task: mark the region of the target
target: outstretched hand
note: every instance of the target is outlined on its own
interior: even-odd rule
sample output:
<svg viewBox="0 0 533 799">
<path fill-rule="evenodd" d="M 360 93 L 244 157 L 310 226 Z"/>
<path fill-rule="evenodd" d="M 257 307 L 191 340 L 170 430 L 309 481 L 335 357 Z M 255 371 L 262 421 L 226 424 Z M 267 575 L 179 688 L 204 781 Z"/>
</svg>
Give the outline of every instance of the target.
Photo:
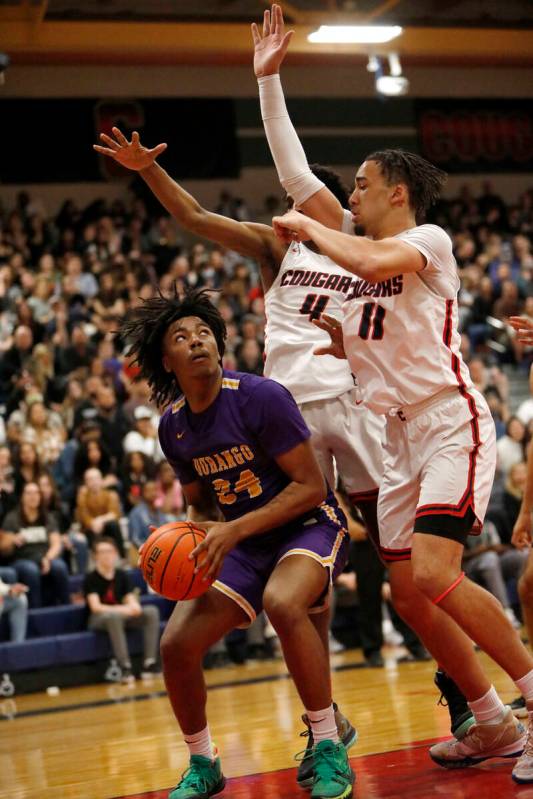
<svg viewBox="0 0 533 799">
<path fill-rule="evenodd" d="M 517 334 L 517 340 L 522 343 L 529 345 L 533 344 L 533 321 L 529 317 L 519 316 L 510 316 L 509 321 L 510 325 L 513 327 Z"/>
<path fill-rule="evenodd" d="M 282 10 L 279 5 L 273 3 L 271 11 L 265 9 L 262 35 L 256 23 L 252 24 L 251 28 L 254 47 L 254 71 L 257 78 L 278 73 L 294 31 L 285 32 L 285 28 Z"/>
<path fill-rule="evenodd" d="M 167 143 L 162 143 L 151 149 L 144 147 L 140 142 L 140 138 L 138 132 L 133 132 L 131 141 L 128 141 L 122 132 L 116 127 L 112 127 L 113 138 L 104 133 L 100 133 L 100 139 L 108 146 L 93 145 L 94 150 L 104 155 L 111 157 L 126 168 L 136 171 L 140 171 L 145 169 L 152 165 L 156 159 L 167 147 Z"/>
<path fill-rule="evenodd" d="M 531 529 L 531 513 L 526 511 L 521 511 L 519 514 L 514 526 L 511 542 L 517 549 L 522 549 L 529 548 L 532 542 Z"/>
<path fill-rule="evenodd" d="M 320 347 L 314 350 L 314 355 L 331 355 L 339 359 L 346 359 L 346 354 L 344 348 L 342 326 L 340 321 L 326 314 L 322 314 L 319 319 L 312 320 L 314 325 L 328 333 L 331 340 L 330 345 L 325 347 Z"/>
</svg>

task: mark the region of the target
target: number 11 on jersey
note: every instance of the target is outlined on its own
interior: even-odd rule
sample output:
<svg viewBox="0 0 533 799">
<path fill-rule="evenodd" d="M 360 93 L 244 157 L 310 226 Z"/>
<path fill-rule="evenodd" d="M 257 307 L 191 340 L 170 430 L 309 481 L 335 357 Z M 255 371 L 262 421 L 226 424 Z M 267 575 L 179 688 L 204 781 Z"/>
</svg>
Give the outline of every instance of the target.
<svg viewBox="0 0 533 799">
<path fill-rule="evenodd" d="M 364 303 L 363 312 L 359 326 L 358 335 L 366 341 L 369 337 L 374 340 L 379 340 L 383 339 L 384 332 L 383 323 L 387 309 L 376 303 L 372 302 Z"/>
</svg>

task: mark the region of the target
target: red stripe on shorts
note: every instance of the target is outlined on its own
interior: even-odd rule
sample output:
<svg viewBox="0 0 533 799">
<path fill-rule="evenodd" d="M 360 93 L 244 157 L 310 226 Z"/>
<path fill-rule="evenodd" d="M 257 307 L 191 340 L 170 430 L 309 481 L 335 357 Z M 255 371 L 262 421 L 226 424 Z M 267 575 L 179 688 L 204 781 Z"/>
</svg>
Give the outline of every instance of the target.
<svg viewBox="0 0 533 799">
<path fill-rule="evenodd" d="M 476 470 L 477 454 L 481 443 L 478 422 L 479 416 L 474 397 L 468 392 L 460 371 L 459 357 L 451 351 L 452 317 L 454 300 L 446 300 L 446 310 L 443 334 L 443 342 L 450 349 L 451 361 L 450 365 L 457 381 L 459 392 L 468 402 L 471 418 L 470 424 L 472 435 L 473 447 L 469 454 L 469 467 L 466 488 L 459 502 L 455 504 L 438 503 L 430 504 L 418 507 L 415 514 L 415 519 L 421 516 L 434 515 L 443 512 L 456 516 L 464 516 L 470 506 L 475 513 L 474 500 L 474 487 Z"/>
</svg>

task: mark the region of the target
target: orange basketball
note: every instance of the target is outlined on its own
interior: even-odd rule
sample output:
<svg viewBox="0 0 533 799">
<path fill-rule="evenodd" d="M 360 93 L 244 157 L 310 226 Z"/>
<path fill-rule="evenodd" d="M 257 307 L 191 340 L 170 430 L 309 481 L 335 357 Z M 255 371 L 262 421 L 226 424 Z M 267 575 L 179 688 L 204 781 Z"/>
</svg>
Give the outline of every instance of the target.
<svg viewBox="0 0 533 799">
<path fill-rule="evenodd" d="M 146 582 L 160 595 L 173 600 L 190 600 L 208 591 L 211 581 L 203 581 L 203 571 L 194 574 L 195 567 L 200 566 L 205 556 L 203 553 L 192 561 L 188 557 L 192 550 L 205 538 L 206 533 L 190 522 L 171 522 L 161 526 L 150 535 L 143 547 L 141 567 Z"/>
</svg>

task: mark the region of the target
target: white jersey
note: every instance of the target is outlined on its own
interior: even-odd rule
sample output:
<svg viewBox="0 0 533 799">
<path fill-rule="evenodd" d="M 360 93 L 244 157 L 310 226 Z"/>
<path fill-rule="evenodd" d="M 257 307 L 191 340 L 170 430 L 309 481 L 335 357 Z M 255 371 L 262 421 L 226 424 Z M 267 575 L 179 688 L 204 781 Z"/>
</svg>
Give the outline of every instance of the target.
<svg viewBox="0 0 533 799">
<path fill-rule="evenodd" d="M 338 396 L 354 388 L 354 380 L 348 362 L 329 355 L 317 356 L 313 354 L 316 347 L 329 346 L 330 337 L 311 322 L 324 312 L 342 321 L 344 302 L 351 292 L 357 279 L 327 257 L 313 251 L 304 245 L 295 243 L 290 246 L 282 262 L 278 275 L 265 296 L 266 325 L 265 330 L 265 356 L 264 375 L 281 383 L 288 388 L 299 404 Z"/>
<path fill-rule="evenodd" d="M 421 271 L 403 274 L 375 284 L 361 279 L 356 280 L 351 294 L 344 306 L 343 336 L 346 352 L 351 368 L 364 386 L 366 404 L 377 413 L 384 413 L 420 402 L 450 387 L 472 388 L 471 378 L 460 354 L 460 338 L 457 328 L 457 294 L 459 282 L 451 241 L 443 229 L 437 226 L 426 224 L 405 231 L 395 236 L 420 251 L 426 260 L 426 266 Z"/>
</svg>

